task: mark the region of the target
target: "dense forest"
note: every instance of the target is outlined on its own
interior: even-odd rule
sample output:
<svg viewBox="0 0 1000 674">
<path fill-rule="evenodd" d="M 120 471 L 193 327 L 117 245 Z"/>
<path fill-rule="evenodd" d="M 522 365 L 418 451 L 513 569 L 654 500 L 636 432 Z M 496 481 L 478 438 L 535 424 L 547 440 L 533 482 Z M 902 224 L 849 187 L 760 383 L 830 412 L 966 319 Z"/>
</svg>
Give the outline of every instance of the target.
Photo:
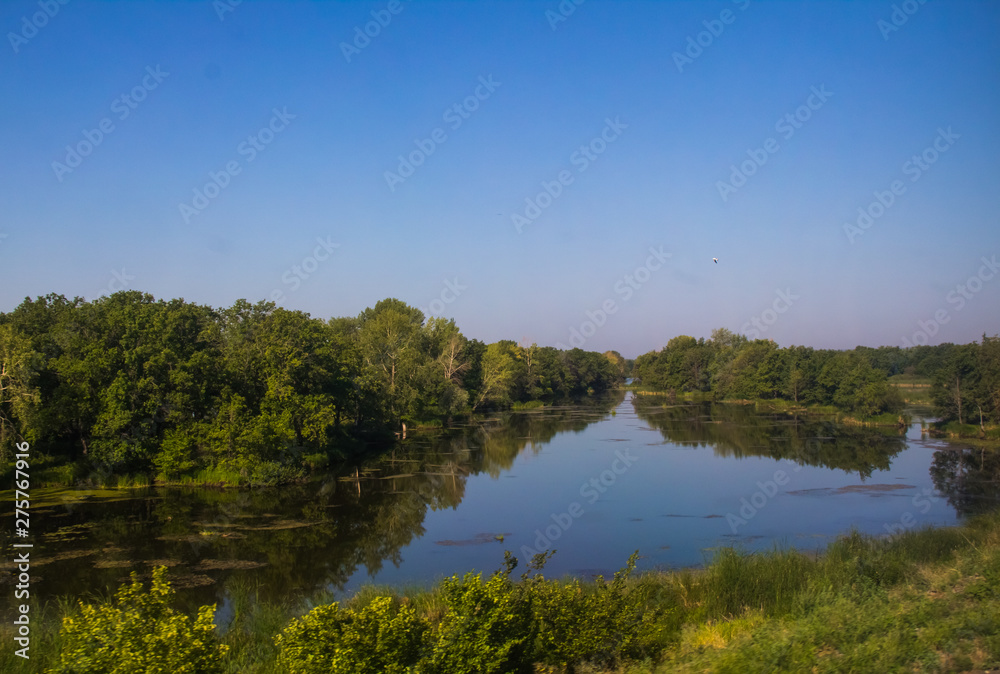
<svg viewBox="0 0 1000 674">
<path fill-rule="evenodd" d="M 169 479 L 214 466 L 261 484 L 286 479 L 304 467 L 322 467 L 339 452 L 363 442 L 389 437 L 405 423 L 448 422 L 452 417 L 534 401 L 552 401 L 601 392 L 623 382 L 625 361 L 620 355 L 519 345 L 509 340 L 488 344 L 463 336 L 453 320 L 428 317 L 397 299 L 386 299 L 356 316 L 325 321 L 266 302 L 251 304 L 241 299 L 229 308 L 215 309 L 179 299 L 164 301 L 137 291 L 126 291 L 90 302 L 54 295 L 26 300 L 11 313 L 0 314 L 0 447 L 8 458 L 15 442 L 25 441 L 51 455 L 102 467 L 112 473 L 148 473 Z"/>
<path fill-rule="evenodd" d="M 899 412 L 904 404 L 899 392 L 888 380 L 891 376 L 908 375 L 933 382 L 931 392 L 938 413 L 944 421 L 981 424 L 1000 422 L 1000 337 L 983 337 L 982 342 L 965 345 L 945 344 L 935 346 L 858 348 L 848 351 L 824 350 L 801 346 L 780 348 L 771 340 L 753 340 L 720 328 L 708 340 L 685 336 L 673 337 L 662 350 L 647 353 L 637 358 L 631 373 L 637 382 L 651 389 L 678 392 L 705 392 L 720 400 L 743 399 L 782 399 L 804 404 L 830 405 L 862 417 Z"/>
</svg>

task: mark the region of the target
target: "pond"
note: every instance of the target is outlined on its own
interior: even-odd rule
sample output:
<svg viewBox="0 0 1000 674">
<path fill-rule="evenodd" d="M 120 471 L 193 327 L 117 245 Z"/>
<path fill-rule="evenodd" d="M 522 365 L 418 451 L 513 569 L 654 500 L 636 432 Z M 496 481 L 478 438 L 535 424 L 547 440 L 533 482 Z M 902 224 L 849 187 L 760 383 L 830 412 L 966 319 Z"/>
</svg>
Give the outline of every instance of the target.
<svg viewBox="0 0 1000 674">
<path fill-rule="evenodd" d="M 996 505 L 997 460 L 972 449 L 922 437 L 919 422 L 906 429 L 874 429 L 840 425 L 827 420 L 756 412 L 753 406 L 705 403 L 671 405 L 666 397 L 617 392 L 586 404 L 507 413 L 444 432 L 411 434 L 395 450 L 311 484 L 251 491 L 163 488 L 95 494 L 70 490 L 33 490 L 33 596 L 41 599 L 112 592 L 135 569 L 147 577 L 152 566 L 165 563 L 185 605 L 219 603 L 224 615 L 230 583 L 259 585 L 261 599 L 305 597 L 325 588 L 340 597 L 365 584 L 426 585 L 445 575 L 498 569 L 507 549 L 520 559 L 549 548 L 557 551 L 546 566 L 546 576 L 612 574 L 638 549 L 640 570 L 702 565 L 719 545 L 760 551 L 778 545 L 820 552 L 832 538 L 853 528 L 874 535 L 928 525 L 951 525 L 971 513 Z M 0 573 L 0 584 L 15 583 L 9 554 Z M 9 552 L 13 516 L 7 508 L 2 522 Z"/>
</svg>

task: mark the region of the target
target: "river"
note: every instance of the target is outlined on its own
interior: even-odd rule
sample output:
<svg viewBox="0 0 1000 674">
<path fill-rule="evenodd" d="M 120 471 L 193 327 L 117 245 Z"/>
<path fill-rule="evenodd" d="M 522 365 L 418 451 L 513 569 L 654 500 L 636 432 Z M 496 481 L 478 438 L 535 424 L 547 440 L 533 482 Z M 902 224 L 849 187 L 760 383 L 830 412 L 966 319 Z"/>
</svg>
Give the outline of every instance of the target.
<svg viewBox="0 0 1000 674">
<path fill-rule="evenodd" d="M 545 568 L 546 576 L 612 574 L 638 549 L 640 570 L 702 565 L 720 545 L 758 551 L 779 545 L 820 552 L 831 539 L 854 528 L 868 534 L 886 534 L 927 525 L 952 525 L 973 512 L 996 505 L 996 484 L 983 476 L 998 467 L 981 463 L 980 451 L 922 437 L 919 422 L 906 430 L 853 428 L 822 419 L 758 413 L 753 406 L 703 403 L 671 405 L 666 398 L 621 391 L 585 404 L 501 414 L 444 432 L 410 434 L 395 450 L 312 484 L 249 490 L 157 488 L 117 491 L 33 490 L 32 588 L 34 597 L 79 596 L 113 591 L 134 569 L 147 577 L 152 565 L 165 564 L 184 604 L 219 603 L 225 612 L 232 583 L 252 583 L 266 600 L 306 597 L 324 589 L 340 597 L 367 583 L 424 586 L 445 575 L 498 569 L 506 549 L 521 559 L 547 549 L 557 550 Z M 2 514 L 6 548 L 11 549 L 12 512 Z M 0 572 L 0 584 L 14 584 L 14 569 L 8 560 Z"/>
</svg>

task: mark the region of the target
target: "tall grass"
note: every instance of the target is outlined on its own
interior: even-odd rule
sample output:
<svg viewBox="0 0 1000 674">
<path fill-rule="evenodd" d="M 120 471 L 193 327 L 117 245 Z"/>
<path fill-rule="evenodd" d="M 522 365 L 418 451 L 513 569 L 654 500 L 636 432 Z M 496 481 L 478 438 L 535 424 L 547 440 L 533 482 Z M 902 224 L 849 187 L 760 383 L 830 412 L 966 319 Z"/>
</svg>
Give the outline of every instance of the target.
<svg viewBox="0 0 1000 674">
<path fill-rule="evenodd" d="M 226 672 L 234 674 L 269 674 L 281 671 L 277 666 L 277 650 L 272 639 L 288 622 L 294 607 L 291 603 L 264 602 L 260 600 L 259 586 L 252 582 L 244 580 L 234 580 L 227 584 L 227 590 L 232 606 L 232 618 L 227 624 L 219 626 L 223 634 L 222 641 L 230 647 L 230 655 L 226 661 Z"/>
<path fill-rule="evenodd" d="M 718 553 L 700 582 L 704 597 L 703 602 L 706 618 L 719 620 L 736 617 L 750 610 L 759 610 L 771 615 L 784 615 L 792 610 L 797 596 L 815 574 L 817 564 L 796 550 L 777 550 L 762 554 L 743 554 L 732 549 L 724 549 Z"/>
</svg>

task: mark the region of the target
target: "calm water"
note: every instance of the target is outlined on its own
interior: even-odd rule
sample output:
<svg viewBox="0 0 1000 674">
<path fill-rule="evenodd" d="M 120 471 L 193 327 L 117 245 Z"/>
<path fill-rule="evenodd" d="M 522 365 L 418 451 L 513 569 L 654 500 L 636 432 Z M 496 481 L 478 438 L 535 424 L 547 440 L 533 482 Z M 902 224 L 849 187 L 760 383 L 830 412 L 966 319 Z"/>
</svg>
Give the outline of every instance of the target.
<svg viewBox="0 0 1000 674">
<path fill-rule="evenodd" d="M 259 582 L 264 598 L 300 597 L 324 588 L 343 595 L 365 583 L 426 584 L 446 574 L 496 570 L 507 548 L 520 558 L 549 546 L 558 550 L 545 569 L 547 576 L 609 574 L 621 567 L 632 550 L 640 550 L 640 568 L 693 566 L 703 563 L 717 546 L 735 545 L 752 551 L 779 545 L 819 551 L 835 536 L 852 528 L 875 534 L 928 524 L 950 526 L 967 514 L 996 504 L 996 495 L 983 476 L 998 469 L 976 451 L 921 438 L 919 423 L 904 432 L 880 432 L 779 415 L 762 415 L 740 405 L 669 405 L 665 398 L 620 392 L 595 404 L 507 414 L 444 434 L 413 436 L 391 453 L 317 484 L 258 491 L 158 489 L 79 499 L 73 493 L 33 491 L 33 593 L 41 598 L 112 590 L 134 570 L 147 574 L 152 564 L 167 564 L 186 604 L 219 602 L 225 612 L 229 583 Z M 12 516 L 6 507 L 1 522 L 9 554 Z M 14 582 L 8 553 L 0 577 L 2 585 Z"/>
</svg>

